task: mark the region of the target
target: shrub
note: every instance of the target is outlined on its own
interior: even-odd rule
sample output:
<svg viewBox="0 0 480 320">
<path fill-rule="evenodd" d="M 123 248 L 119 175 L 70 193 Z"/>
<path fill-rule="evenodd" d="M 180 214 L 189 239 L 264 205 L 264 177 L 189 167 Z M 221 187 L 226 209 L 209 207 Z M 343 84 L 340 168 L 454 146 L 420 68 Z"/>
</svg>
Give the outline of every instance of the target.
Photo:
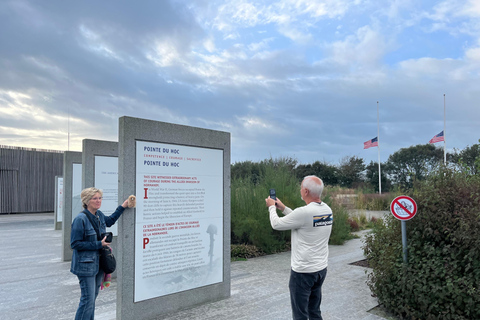
<svg viewBox="0 0 480 320">
<path fill-rule="evenodd" d="M 391 216 L 383 223 L 376 223 L 372 233 L 365 239 L 364 250 L 373 270 L 368 279 L 369 287 L 386 309 L 402 317 L 413 319 L 480 319 L 480 223 L 480 178 L 442 168 L 428 177 L 426 181 L 419 184 L 412 195 L 418 206 L 418 213 L 412 220 L 407 221 L 408 265 L 403 263 L 401 239 L 400 222 Z"/>
<path fill-rule="evenodd" d="M 351 233 L 352 232 L 356 232 L 362 230 L 368 229 L 372 229 L 377 221 L 382 219 L 378 219 L 372 216 L 369 222 L 369 220 L 368 220 L 365 212 L 360 212 L 362 213 L 354 213 L 350 214 L 347 220 L 348 225 L 349 224 Z"/>
<path fill-rule="evenodd" d="M 240 244 L 238 245 L 231 245 L 231 254 L 232 260 L 241 259 L 246 259 L 250 258 L 257 257 L 264 255 L 265 253 L 255 246 L 251 245 L 244 244 Z"/>
<path fill-rule="evenodd" d="M 251 179 L 248 175 L 239 175 L 232 176 L 231 189 L 231 243 L 253 245 L 262 251 L 268 254 L 283 251 L 289 246 L 290 236 L 290 231 L 277 231 L 272 229 L 264 199 L 268 196 L 269 188 L 275 188 L 277 195 L 285 205 L 293 209 L 306 204 L 300 199 L 300 183 L 293 172 L 291 159 L 270 159 L 254 165 L 257 169 L 255 179 Z M 347 222 L 348 216 L 347 210 L 331 199 L 329 188 L 325 188 L 322 200 L 332 208 L 334 219 L 330 244 L 343 244 L 345 240 L 351 239 L 350 228 Z"/>
<path fill-rule="evenodd" d="M 231 211 L 232 223 L 232 244 L 243 244 L 254 245 L 266 253 L 274 253 L 284 250 L 290 238 L 290 232 L 280 231 L 273 230 L 270 224 L 269 215 L 264 200 L 268 195 L 269 188 L 276 188 L 277 195 L 286 206 L 297 205 L 299 198 L 299 185 L 297 180 L 290 168 L 290 164 L 289 160 L 279 159 L 261 162 L 259 177 L 255 182 L 248 178 L 249 177 L 232 179 L 231 189 L 232 213 Z"/>
<path fill-rule="evenodd" d="M 355 219 L 350 217 L 351 218 L 347 218 L 349 219 L 347 220 L 350 226 L 351 231 L 355 232 L 360 230 L 359 224 L 358 223 Z"/>
<path fill-rule="evenodd" d="M 351 233 L 351 229 L 348 220 L 349 217 L 347 209 L 343 206 L 337 201 L 333 200 L 332 196 L 334 193 L 330 188 L 326 187 L 322 196 L 322 200 L 329 205 L 332 210 L 333 214 L 333 219 L 332 232 L 329 240 L 329 244 L 334 245 L 341 245 L 347 240 L 353 239 L 354 237 Z"/>
<path fill-rule="evenodd" d="M 366 226 L 368 223 L 367 219 L 365 214 L 361 214 L 358 219 L 359 219 L 359 225 L 364 226 Z"/>
<path fill-rule="evenodd" d="M 371 217 L 371 218 L 366 227 L 366 228 L 373 229 L 377 223 L 381 223 L 382 222 L 382 218 Z"/>
</svg>

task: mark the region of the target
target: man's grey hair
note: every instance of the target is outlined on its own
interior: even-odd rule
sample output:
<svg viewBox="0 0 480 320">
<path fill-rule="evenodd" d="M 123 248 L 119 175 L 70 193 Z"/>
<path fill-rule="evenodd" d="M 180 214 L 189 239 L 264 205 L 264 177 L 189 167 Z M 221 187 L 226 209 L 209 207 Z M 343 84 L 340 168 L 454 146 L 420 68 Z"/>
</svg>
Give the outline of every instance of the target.
<svg viewBox="0 0 480 320">
<path fill-rule="evenodd" d="M 320 198 L 322 194 L 324 187 L 323 181 L 315 175 L 305 176 L 302 183 L 304 188 L 308 190 L 313 196 L 317 196 Z"/>
</svg>

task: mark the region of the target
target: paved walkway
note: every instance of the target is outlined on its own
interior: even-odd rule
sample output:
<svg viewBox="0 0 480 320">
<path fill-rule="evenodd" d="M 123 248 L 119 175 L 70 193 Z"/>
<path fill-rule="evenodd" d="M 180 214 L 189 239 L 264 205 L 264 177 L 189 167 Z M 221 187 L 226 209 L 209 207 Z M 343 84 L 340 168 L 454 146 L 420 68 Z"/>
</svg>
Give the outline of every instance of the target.
<svg viewBox="0 0 480 320">
<path fill-rule="evenodd" d="M 19 319 L 73 319 L 79 301 L 80 291 L 76 276 L 69 272 L 70 262 L 61 262 L 61 230 L 53 230 L 53 213 L 46 214 L 30 214 L 0 215 L 0 319 L 14 320 Z M 161 319 L 177 320 L 184 319 L 291 319 L 288 285 L 290 258 L 290 252 L 231 263 L 231 298 L 199 306 L 172 314 Z M 349 264 L 363 259 L 362 244 L 361 239 L 354 239 L 341 246 L 330 246 L 328 273 L 323 288 L 322 315 L 325 320 L 380 320 L 385 318 L 367 312 L 378 304 L 376 299 L 371 297 L 370 291 L 365 283 L 367 277 L 365 268 Z M 99 294 L 96 307 L 96 320 L 115 320 L 116 306 L 116 281 L 111 287 Z"/>
</svg>

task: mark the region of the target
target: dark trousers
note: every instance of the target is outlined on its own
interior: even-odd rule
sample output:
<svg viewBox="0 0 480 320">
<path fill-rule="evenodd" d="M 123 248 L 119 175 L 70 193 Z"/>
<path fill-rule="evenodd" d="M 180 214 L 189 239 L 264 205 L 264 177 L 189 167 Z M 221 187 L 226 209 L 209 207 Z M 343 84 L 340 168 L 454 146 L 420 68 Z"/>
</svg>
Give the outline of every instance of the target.
<svg viewBox="0 0 480 320">
<path fill-rule="evenodd" d="M 322 320 L 320 308 L 322 294 L 321 292 L 321 288 L 326 276 L 327 268 L 320 271 L 311 273 L 298 273 L 292 270 L 289 283 L 290 295 L 293 319 L 296 320 L 305 320 L 309 319 Z"/>
<path fill-rule="evenodd" d="M 81 296 L 79 306 L 76 313 L 75 320 L 94 320 L 95 305 L 95 301 L 98 295 L 101 284 L 105 273 L 100 269 L 96 276 L 78 276 L 79 281 L 81 290 Z"/>
</svg>

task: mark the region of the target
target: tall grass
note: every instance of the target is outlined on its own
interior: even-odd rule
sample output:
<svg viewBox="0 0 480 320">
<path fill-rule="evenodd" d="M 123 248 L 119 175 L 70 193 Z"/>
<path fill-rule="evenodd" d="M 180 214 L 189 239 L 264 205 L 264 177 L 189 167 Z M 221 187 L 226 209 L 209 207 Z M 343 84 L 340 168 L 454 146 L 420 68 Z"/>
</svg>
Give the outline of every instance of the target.
<svg viewBox="0 0 480 320">
<path fill-rule="evenodd" d="M 282 251 L 289 247 L 290 237 L 290 231 L 279 231 L 273 230 L 270 224 L 269 215 L 264 199 L 268 197 L 270 188 L 276 189 L 277 197 L 287 206 L 293 209 L 306 204 L 300 199 L 300 183 L 291 168 L 291 161 L 287 159 L 271 160 L 260 163 L 260 176 L 253 179 L 249 177 L 233 178 L 231 186 L 232 224 L 232 244 L 247 244 L 256 246 L 266 253 L 272 253 Z M 330 240 L 331 244 L 341 244 L 346 240 L 351 238 L 348 222 L 348 214 L 346 210 L 334 202 L 326 191 L 323 200 L 332 207 L 334 214 L 334 221 L 332 233 Z"/>
<path fill-rule="evenodd" d="M 390 205 L 394 198 L 402 194 L 399 190 L 395 190 L 388 193 L 378 194 L 372 193 L 374 194 L 366 194 L 361 191 L 357 192 L 357 196 L 355 199 L 355 208 L 360 209 L 378 211 L 384 211 L 390 209 Z"/>
<path fill-rule="evenodd" d="M 329 244 L 336 245 L 342 245 L 345 241 L 353 238 L 348 220 L 349 217 L 347 209 L 334 199 L 334 194 L 338 191 L 337 188 L 328 188 L 328 187 L 324 189 L 323 197 L 323 201 L 329 205 L 332 210 L 333 214 L 333 221 L 332 232 L 330 237 Z"/>
<path fill-rule="evenodd" d="M 287 206 L 297 204 L 291 196 L 293 194 L 299 194 L 299 189 L 298 182 L 295 177 L 289 170 L 280 159 L 280 161 L 269 163 L 263 163 L 260 177 L 255 184 L 250 178 L 240 178 L 232 180 L 232 243 L 237 244 L 250 244 L 254 245 L 267 253 L 271 253 L 283 251 L 290 240 L 290 232 L 279 231 L 273 230 L 270 224 L 269 215 L 264 199 L 268 197 L 270 188 L 275 188 L 277 195 Z"/>
</svg>

